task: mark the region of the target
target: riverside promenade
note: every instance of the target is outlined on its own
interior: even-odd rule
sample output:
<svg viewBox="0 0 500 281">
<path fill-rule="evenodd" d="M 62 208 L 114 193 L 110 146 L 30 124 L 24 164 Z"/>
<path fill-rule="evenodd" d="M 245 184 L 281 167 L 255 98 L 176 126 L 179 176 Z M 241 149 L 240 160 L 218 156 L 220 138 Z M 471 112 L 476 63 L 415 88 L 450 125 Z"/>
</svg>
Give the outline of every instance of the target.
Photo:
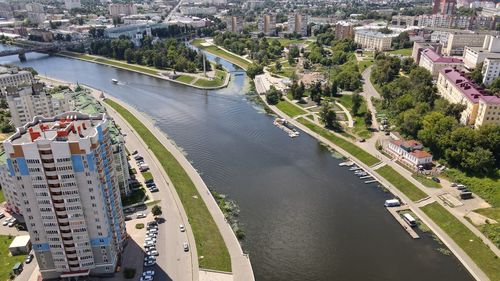
<svg viewBox="0 0 500 281">
<path fill-rule="evenodd" d="M 401 199 L 411 211 L 419 217 L 431 230 L 450 250 L 460 261 L 464 266 L 476 280 L 486 281 L 490 280 L 486 275 L 461 248 L 454 240 L 450 237 L 419 208 L 423 206 L 418 202 L 414 202 L 398 189 L 377 173 L 372 167 L 377 167 L 378 163 L 371 167 L 360 161 L 341 147 L 336 145 L 322 136 L 314 132 L 310 129 L 293 118 L 289 116 L 277 108 L 276 106 L 268 104 L 265 97 L 265 88 L 257 81 L 255 81 L 256 92 L 263 102 L 265 104 L 280 117 L 285 119 L 291 124 L 321 142 L 329 146 L 341 154 L 354 162 L 377 180 L 393 194 Z"/>
<path fill-rule="evenodd" d="M 219 229 L 230 255 L 232 268 L 232 276 L 229 280 L 242 281 L 249 281 L 254 280 L 254 276 L 249 257 L 243 253 L 241 246 L 235 235 L 205 183 L 197 172 L 181 151 L 175 146 L 161 130 L 154 125 L 153 121 L 149 119 L 132 107 L 116 98 L 108 96 L 106 98 L 112 100 L 125 108 L 130 112 L 146 126 L 175 158 L 180 164 L 193 182 Z M 213 271 L 207 271 L 201 268 L 198 277 L 193 272 L 193 280 L 228 280 L 227 273 L 220 273 Z M 104 102 L 110 116 L 129 127 L 133 134 L 135 134 L 134 130 L 130 126 L 115 110 Z M 190 243 L 192 253 L 196 253 L 194 237 L 189 238 L 194 242 Z M 100 92 L 94 89 L 93 94 L 95 98 L 100 99 Z M 193 256 L 193 269 L 198 267 L 197 260 Z M 171 192 L 177 194 L 170 181 L 169 186 Z M 179 206 L 183 206 L 182 205 L 178 196 L 174 196 Z M 162 167 L 159 161 L 153 156 L 158 167 Z"/>
</svg>

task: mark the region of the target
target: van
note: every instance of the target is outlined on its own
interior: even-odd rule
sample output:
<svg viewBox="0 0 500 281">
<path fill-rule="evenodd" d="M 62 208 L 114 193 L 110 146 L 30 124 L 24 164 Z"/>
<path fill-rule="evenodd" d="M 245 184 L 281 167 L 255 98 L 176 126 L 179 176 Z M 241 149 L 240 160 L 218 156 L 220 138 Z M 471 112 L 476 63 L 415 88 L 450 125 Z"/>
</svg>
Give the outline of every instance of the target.
<svg viewBox="0 0 500 281">
<path fill-rule="evenodd" d="M 386 200 L 384 204 L 385 207 L 396 207 L 401 205 L 400 201 L 397 199 L 388 199 L 390 200 Z"/>
<path fill-rule="evenodd" d="M 405 221 L 412 227 L 415 227 L 417 225 L 416 220 L 411 216 L 412 215 L 408 213 L 404 213 L 402 216 Z"/>
</svg>

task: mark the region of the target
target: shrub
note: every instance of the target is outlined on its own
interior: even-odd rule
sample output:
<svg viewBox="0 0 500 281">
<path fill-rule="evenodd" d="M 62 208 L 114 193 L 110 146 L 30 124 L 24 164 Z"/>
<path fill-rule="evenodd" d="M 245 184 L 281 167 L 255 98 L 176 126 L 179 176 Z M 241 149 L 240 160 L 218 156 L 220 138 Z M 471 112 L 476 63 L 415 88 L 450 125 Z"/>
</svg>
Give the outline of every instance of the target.
<svg viewBox="0 0 500 281">
<path fill-rule="evenodd" d="M 143 223 L 139 223 L 135 225 L 135 228 L 138 229 L 143 229 L 144 228 L 144 224 Z"/>
</svg>

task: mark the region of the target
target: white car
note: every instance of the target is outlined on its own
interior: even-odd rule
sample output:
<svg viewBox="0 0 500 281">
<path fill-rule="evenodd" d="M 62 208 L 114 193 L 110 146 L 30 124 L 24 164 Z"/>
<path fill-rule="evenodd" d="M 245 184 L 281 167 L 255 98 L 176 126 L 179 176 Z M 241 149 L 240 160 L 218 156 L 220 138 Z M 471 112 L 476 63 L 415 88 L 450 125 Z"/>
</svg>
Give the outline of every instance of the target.
<svg viewBox="0 0 500 281">
<path fill-rule="evenodd" d="M 145 242 L 151 241 L 156 242 L 156 238 L 152 237 L 146 237 L 145 240 Z"/>
<path fill-rule="evenodd" d="M 144 213 L 139 213 L 136 218 L 138 219 L 143 218 L 147 217 L 146 216 L 146 214 Z"/>
<path fill-rule="evenodd" d="M 10 222 L 9 224 L 8 222 L 8 227 L 12 227 L 16 224 L 14 222 Z"/>
<path fill-rule="evenodd" d="M 155 271 L 151 270 L 149 271 L 147 271 L 143 272 L 142 276 L 153 276 L 155 275 Z"/>
<path fill-rule="evenodd" d="M 7 226 L 10 222 L 11 221 L 5 220 L 4 220 L 2 224 L 3 226 Z"/>
<path fill-rule="evenodd" d="M 144 262 L 144 266 L 146 267 L 155 265 L 156 263 L 156 261 L 150 260 L 151 261 Z"/>
<path fill-rule="evenodd" d="M 144 244 L 145 249 L 146 247 L 155 246 L 156 243 L 152 241 L 146 241 Z"/>
<path fill-rule="evenodd" d="M 185 228 L 183 224 L 182 223 L 179 227 L 181 232 L 185 232 Z"/>
<path fill-rule="evenodd" d="M 189 251 L 189 247 L 187 243 L 183 243 L 183 248 L 185 252 L 188 252 Z"/>
<path fill-rule="evenodd" d="M 148 276 L 142 276 L 140 279 L 140 281 L 151 281 L 153 280 L 153 276 L 152 276 L 146 275 Z M 145 265 L 146 267 L 146 264 Z"/>
<path fill-rule="evenodd" d="M 150 250 L 152 251 L 148 251 L 146 254 L 149 256 L 157 256 L 159 255 L 158 251 L 154 250 Z"/>
</svg>

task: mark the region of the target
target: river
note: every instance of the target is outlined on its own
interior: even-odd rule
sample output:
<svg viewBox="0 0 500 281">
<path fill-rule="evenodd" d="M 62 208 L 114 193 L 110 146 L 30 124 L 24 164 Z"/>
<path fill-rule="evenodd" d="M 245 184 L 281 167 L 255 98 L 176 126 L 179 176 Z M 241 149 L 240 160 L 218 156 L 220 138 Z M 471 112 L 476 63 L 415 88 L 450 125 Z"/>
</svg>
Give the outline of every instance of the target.
<svg viewBox="0 0 500 281">
<path fill-rule="evenodd" d="M 150 116 L 185 152 L 208 186 L 226 194 L 237 202 L 241 211 L 239 219 L 246 233 L 243 248 L 250 256 L 256 279 L 260 281 L 280 281 L 311 280 L 320 281 L 343 280 L 366 281 L 474 280 L 453 255 L 446 256 L 435 249 L 441 247 L 429 234 L 421 233 L 422 239 L 413 240 L 383 207 L 384 200 L 392 197 L 375 185 L 366 185 L 345 168 L 339 167 L 340 160 L 316 140 L 303 133 L 293 140 L 272 124 L 273 117 L 265 114 L 261 107 L 247 100 L 245 76 L 233 76 L 228 88 L 212 91 L 197 90 L 144 75 L 81 61 L 38 54 L 28 54 L 28 60 L 20 65 L 34 67 L 40 74 L 64 80 L 90 85 L 124 101 Z M 16 56 L 0 58 L 0 63 L 19 63 Z M 116 86 L 109 81 L 113 78 L 123 81 Z M 233 69 L 233 65 L 221 60 L 224 65 Z"/>
</svg>

